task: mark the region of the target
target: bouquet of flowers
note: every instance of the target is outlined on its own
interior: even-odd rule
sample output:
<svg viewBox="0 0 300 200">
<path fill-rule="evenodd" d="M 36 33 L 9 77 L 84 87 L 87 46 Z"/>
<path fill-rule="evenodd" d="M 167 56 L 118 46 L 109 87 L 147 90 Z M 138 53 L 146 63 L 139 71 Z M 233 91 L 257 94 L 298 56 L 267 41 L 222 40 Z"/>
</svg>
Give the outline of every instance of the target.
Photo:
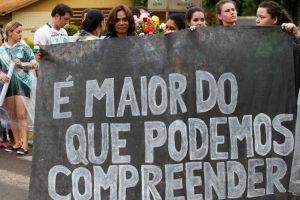
<svg viewBox="0 0 300 200">
<path fill-rule="evenodd" d="M 137 35 L 154 34 L 161 33 L 163 32 L 165 28 L 165 24 L 163 23 L 160 24 L 159 18 L 156 16 L 149 17 L 147 14 L 144 13 L 139 16 L 135 15 L 134 14 L 134 18 L 136 27 L 136 33 Z"/>
</svg>

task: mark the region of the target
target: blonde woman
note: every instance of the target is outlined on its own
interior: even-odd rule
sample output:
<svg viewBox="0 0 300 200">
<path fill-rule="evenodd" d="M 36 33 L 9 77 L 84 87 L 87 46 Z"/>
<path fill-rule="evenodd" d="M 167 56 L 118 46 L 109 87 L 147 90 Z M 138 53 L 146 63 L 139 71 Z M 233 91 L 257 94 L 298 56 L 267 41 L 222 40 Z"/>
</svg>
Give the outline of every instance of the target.
<svg viewBox="0 0 300 200">
<path fill-rule="evenodd" d="M 237 14 L 236 3 L 232 0 L 220 0 L 216 5 L 217 18 L 219 22 L 219 24 L 225 26 L 229 26 L 236 25 L 237 21 Z"/>
<path fill-rule="evenodd" d="M 26 98 L 30 98 L 31 86 L 31 79 L 29 75 L 29 70 L 36 69 L 38 65 L 35 60 L 34 55 L 32 51 L 29 46 L 21 42 L 22 36 L 22 24 L 18 22 L 13 21 L 9 22 L 5 28 L 6 40 L 4 44 L 0 49 L 0 77 L 3 82 L 10 82 L 5 99 L 5 101 L 10 120 L 10 126 L 12 129 L 15 140 L 15 144 L 5 149 L 8 152 L 16 151 L 18 154 L 23 155 L 28 153 L 28 130 L 27 117 L 28 115 L 25 104 L 26 102 Z M 11 79 L 7 74 L 9 67 L 11 63 L 15 64 L 14 70 Z"/>
</svg>

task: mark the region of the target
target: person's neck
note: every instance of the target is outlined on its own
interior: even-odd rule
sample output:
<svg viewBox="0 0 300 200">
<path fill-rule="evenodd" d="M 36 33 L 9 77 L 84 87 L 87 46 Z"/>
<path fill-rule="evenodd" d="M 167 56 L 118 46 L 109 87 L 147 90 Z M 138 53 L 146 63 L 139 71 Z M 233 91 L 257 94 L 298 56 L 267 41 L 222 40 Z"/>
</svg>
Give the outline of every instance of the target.
<svg viewBox="0 0 300 200">
<path fill-rule="evenodd" d="M 224 23 L 224 26 L 231 26 L 236 25 L 236 22 L 232 22 L 234 23 Z"/>
<path fill-rule="evenodd" d="M 122 38 L 123 37 L 127 37 L 129 35 L 126 33 L 117 33 L 117 35 L 116 33 L 117 37 Z"/>
<path fill-rule="evenodd" d="M 102 31 L 102 26 L 99 26 L 91 33 L 97 37 L 99 37 Z"/>
<path fill-rule="evenodd" d="M 9 38 L 7 42 L 8 46 L 12 47 L 18 42 L 16 41 L 15 41 Z"/>
<path fill-rule="evenodd" d="M 49 22 L 50 26 L 56 30 L 59 31 L 60 29 L 61 28 L 57 26 L 54 20 L 54 18 L 52 18 Z"/>
<path fill-rule="evenodd" d="M 97 37 L 98 37 L 98 33 L 97 30 L 95 30 L 91 32 L 91 34 Z"/>
</svg>

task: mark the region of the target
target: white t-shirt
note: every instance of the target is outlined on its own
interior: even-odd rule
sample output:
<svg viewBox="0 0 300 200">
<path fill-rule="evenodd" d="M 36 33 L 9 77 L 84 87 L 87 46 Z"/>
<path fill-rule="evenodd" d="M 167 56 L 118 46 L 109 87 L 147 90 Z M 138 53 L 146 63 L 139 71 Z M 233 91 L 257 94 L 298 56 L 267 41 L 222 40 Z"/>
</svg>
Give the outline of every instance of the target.
<svg viewBox="0 0 300 200">
<path fill-rule="evenodd" d="M 49 23 L 46 23 L 45 25 L 41 27 L 35 32 L 34 37 L 34 44 L 37 45 L 45 45 L 54 44 L 70 42 L 69 41 L 68 35 L 65 29 L 61 28 L 59 31 L 54 29 Z"/>
</svg>

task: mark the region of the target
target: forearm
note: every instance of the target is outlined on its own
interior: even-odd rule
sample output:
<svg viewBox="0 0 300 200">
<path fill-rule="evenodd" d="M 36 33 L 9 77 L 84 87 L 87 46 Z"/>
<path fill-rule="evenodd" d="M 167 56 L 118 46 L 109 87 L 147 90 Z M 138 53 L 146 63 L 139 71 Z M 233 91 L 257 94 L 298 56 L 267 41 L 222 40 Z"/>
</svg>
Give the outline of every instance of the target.
<svg viewBox="0 0 300 200">
<path fill-rule="evenodd" d="M 9 79 L 6 73 L 4 73 L 0 68 L 0 83 L 4 83 L 9 81 Z"/>
<path fill-rule="evenodd" d="M 30 61 L 32 62 L 22 62 L 21 64 L 21 68 L 25 69 L 23 70 L 28 70 L 37 69 L 38 67 L 38 63 L 34 60 Z"/>
</svg>

